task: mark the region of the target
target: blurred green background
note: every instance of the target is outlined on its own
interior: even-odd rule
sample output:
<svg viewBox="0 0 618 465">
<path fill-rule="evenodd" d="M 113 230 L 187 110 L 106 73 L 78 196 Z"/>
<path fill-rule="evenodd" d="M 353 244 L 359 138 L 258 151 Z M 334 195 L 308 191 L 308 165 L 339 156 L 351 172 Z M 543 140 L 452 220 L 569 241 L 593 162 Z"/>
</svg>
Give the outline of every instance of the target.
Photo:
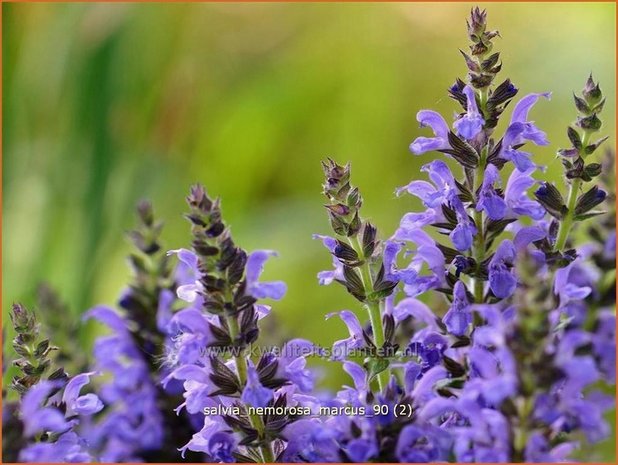
<svg viewBox="0 0 618 465">
<path fill-rule="evenodd" d="M 384 236 L 392 234 L 402 214 L 417 206 L 412 197 L 394 198 L 394 189 L 419 176 L 419 168 L 434 155 L 414 157 L 408 151 L 409 142 L 422 133 L 414 117 L 420 108 L 434 108 L 449 118 L 456 108 L 444 90 L 466 71 L 458 49 L 467 47 L 465 19 L 472 4 L 2 4 L 3 9 L 3 317 L 14 300 L 33 306 L 36 285 L 44 279 L 53 285 L 69 305 L 74 319 L 92 304 L 113 302 L 129 276 L 124 257 L 129 249 L 123 233 L 133 226 L 133 207 L 141 197 L 153 200 L 157 214 L 166 221 L 165 242 L 170 249 L 189 245 L 189 226 L 182 216 L 185 209 L 184 198 L 191 183 L 202 181 L 212 195 L 222 196 L 224 214 L 239 244 L 248 249 L 273 248 L 281 255 L 267 265 L 266 278 L 285 279 L 290 287 L 286 298 L 273 307 L 280 327 L 271 339 L 295 335 L 328 345 L 346 332 L 339 321 L 324 322 L 325 313 L 358 306 L 340 287 L 318 287 L 316 272 L 330 267 L 330 258 L 320 243 L 311 239 L 312 233 L 329 233 L 329 225 L 322 205 L 320 160 L 326 156 L 353 163 L 353 178 L 365 197 L 364 213 L 376 223 Z M 604 112 L 605 132 L 615 141 L 615 5 L 610 3 L 526 4 L 487 4 L 490 25 L 502 34 L 496 42 L 504 63 L 501 78 L 510 77 L 524 93 L 552 90 L 552 102 L 540 102 L 531 114 L 553 142 L 549 147 L 535 149 L 535 160 L 549 166 L 549 177 L 559 178 L 561 168 L 554 151 L 567 143 L 565 127 L 574 117 L 571 92 L 580 89 L 591 70 L 609 98 Z M 341 380 L 332 375 L 324 384 L 334 386 Z"/>
</svg>

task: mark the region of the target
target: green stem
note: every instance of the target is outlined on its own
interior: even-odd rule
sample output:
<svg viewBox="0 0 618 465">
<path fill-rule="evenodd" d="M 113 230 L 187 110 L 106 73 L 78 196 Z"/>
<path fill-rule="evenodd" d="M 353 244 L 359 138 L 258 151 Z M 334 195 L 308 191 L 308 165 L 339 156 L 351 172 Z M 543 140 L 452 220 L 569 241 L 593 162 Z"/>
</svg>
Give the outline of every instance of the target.
<svg viewBox="0 0 618 465">
<path fill-rule="evenodd" d="M 247 378 L 247 366 L 245 358 L 241 355 L 234 355 L 239 378 L 241 385 L 245 385 Z M 228 325 L 230 332 L 230 336 L 232 340 L 235 340 L 239 332 L 239 327 L 237 319 L 234 317 L 226 316 L 226 321 Z"/>
<path fill-rule="evenodd" d="M 559 251 L 563 249 L 566 243 L 570 231 L 574 221 L 574 214 L 573 214 L 582 180 L 577 178 L 570 184 L 567 205 L 568 210 L 560 224 L 558 233 L 554 249 L 555 251 Z"/>
<path fill-rule="evenodd" d="M 484 220 L 483 210 L 479 211 L 473 206 L 473 216 L 475 224 L 477 228 L 477 233 L 474 240 L 472 252 L 477 265 L 477 274 L 480 270 L 481 264 L 485 258 L 485 243 Z M 484 290 L 483 281 L 479 278 L 473 278 L 473 286 L 475 301 L 477 303 L 482 303 L 484 298 Z M 475 194 L 480 187 L 484 173 L 484 152 L 475 173 L 474 184 L 474 192 Z"/>
<path fill-rule="evenodd" d="M 367 302 L 366 307 L 368 312 L 376 346 L 381 349 L 384 344 L 384 334 L 380 306 L 378 302 Z M 384 390 L 388 384 L 390 376 L 390 369 L 386 368 L 383 372 L 378 373 L 377 378 L 380 391 Z"/>
<path fill-rule="evenodd" d="M 247 379 L 247 362 L 243 355 L 235 355 L 235 362 L 241 386 L 245 386 Z M 239 332 L 239 327 L 237 318 L 230 316 L 226 316 L 226 320 L 230 331 L 231 340 L 235 340 Z M 259 447 L 262 457 L 264 463 L 274 463 L 274 456 L 270 444 L 266 444 Z M 257 431 L 259 436 L 262 436 L 264 432 L 264 424 L 260 416 L 252 412 L 249 416 L 252 425 Z"/>
<path fill-rule="evenodd" d="M 487 103 L 489 96 L 489 87 L 486 87 L 479 90 L 480 111 L 484 118 L 486 117 L 485 112 L 486 114 L 487 108 Z"/>
<path fill-rule="evenodd" d="M 515 432 L 515 462 L 523 462 L 525 449 L 528 441 L 529 418 L 532 407 L 532 399 L 529 397 L 525 397 L 522 401 L 522 403 L 519 407 L 518 417 L 519 421 L 518 427 Z"/>
<path fill-rule="evenodd" d="M 380 349 L 384 346 L 385 339 L 381 313 L 380 302 L 373 300 L 368 300 L 364 305 L 368 313 L 372 330 L 374 341 L 377 348 Z M 374 292 L 369 260 L 363 255 L 361 240 L 357 237 L 355 243 L 350 240 L 350 243 L 364 262 L 360 267 L 361 277 L 367 295 Z M 390 369 L 388 368 L 377 374 L 378 385 L 381 392 L 387 387 L 390 377 Z"/>
<path fill-rule="evenodd" d="M 481 264 L 484 259 L 485 246 L 483 226 L 483 212 L 475 211 L 474 218 L 477 228 L 477 238 L 476 238 L 473 252 L 475 260 L 477 263 L 477 271 L 480 270 Z M 482 303 L 484 296 L 484 288 L 483 281 L 478 278 L 474 278 L 474 295 L 476 303 Z"/>
<path fill-rule="evenodd" d="M 560 251 L 565 247 L 569 234 L 574 222 L 574 213 L 577 200 L 582 181 L 580 178 L 576 178 L 570 183 L 567 201 L 567 211 L 560 224 L 554 249 L 554 251 Z M 584 130 L 581 142 L 580 156 L 585 159 L 585 149 L 588 144 L 591 133 Z"/>
</svg>

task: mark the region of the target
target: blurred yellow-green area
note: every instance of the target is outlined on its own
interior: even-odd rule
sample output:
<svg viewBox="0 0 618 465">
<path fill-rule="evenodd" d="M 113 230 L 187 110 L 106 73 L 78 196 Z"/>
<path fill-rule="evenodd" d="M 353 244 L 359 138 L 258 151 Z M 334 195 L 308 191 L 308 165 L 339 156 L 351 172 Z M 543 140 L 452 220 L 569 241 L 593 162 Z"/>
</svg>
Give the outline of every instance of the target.
<svg viewBox="0 0 618 465">
<path fill-rule="evenodd" d="M 419 206 L 411 197 L 395 198 L 394 189 L 420 176 L 419 167 L 437 155 L 411 156 L 407 146 L 417 135 L 430 135 L 414 119 L 419 109 L 432 108 L 450 118 L 458 107 L 446 96 L 446 88 L 466 72 L 459 49 L 467 46 L 465 20 L 471 4 L 4 4 L 3 9 L 3 316 L 15 300 L 33 307 L 37 284 L 47 280 L 70 306 L 72 320 L 94 304 L 114 302 L 130 276 L 124 258 L 130 248 L 124 233 L 133 226 L 133 207 L 140 198 L 152 199 L 158 216 L 165 220 L 164 242 L 171 249 L 190 245 L 184 198 L 192 182 L 203 182 L 211 195 L 222 196 L 224 214 L 238 243 L 247 249 L 277 249 L 280 257 L 267 263 L 265 279 L 284 279 L 290 288 L 285 299 L 273 305 L 278 327 L 265 338 L 303 337 L 327 346 L 347 333 L 340 321 L 323 319 L 326 313 L 346 308 L 358 310 L 357 304 L 340 286 L 319 287 L 315 273 L 331 266 L 330 256 L 312 234 L 331 231 L 323 208 L 321 159 L 327 156 L 353 163 L 353 179 L 363 192 L 365 213 L 388 238 L 404 213 Z M 539 102 L 531 116 L 548 134 L 551 146 L 533 149 L 535 161 L 548 166 L 547 177 L 558 180 L 562 169 L 554 151 L 567 145 L 566 126 L 576 117 L 571 92 L 580 90 L 591 71 L 609 97 L 603 115 L 605 133 L 615 140 L 615 7 L 614 3 L 487 4 L 490 26 L 501 31 L 496 45 L 504 63 L 501 78 L 510 77 L 523 94 L 552 90 L 552 100 Z M 332 389 L 345 378 L 333 371 L 323 383 Z M 601 459 L 614 456 L 610 440 L 602 452 Z"/>
</svg>

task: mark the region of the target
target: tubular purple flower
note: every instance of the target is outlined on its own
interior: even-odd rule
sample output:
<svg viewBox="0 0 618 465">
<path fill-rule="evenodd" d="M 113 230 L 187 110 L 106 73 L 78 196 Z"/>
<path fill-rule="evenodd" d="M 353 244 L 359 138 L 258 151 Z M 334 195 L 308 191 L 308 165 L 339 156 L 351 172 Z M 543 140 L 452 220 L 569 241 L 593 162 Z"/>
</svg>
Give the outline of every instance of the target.
<svg viewBox="0 0 618 465">
<path fill-rule="evenodd" d="M 506 298 L 511 296 L 515 290 L 517 281 L 513 274 L 509 268 L 514 264 L 516 254 L 514 245 L 510 240 L 506 239 L 500 244 L 491 260 L 489 264 L 489 284 L 490 288 L 496 297 L 501 298 Z"/>
<path fill-rule="evenodd" d="M 237 461 L 231 453 L 236 450 L 238 442 L 231 433 L 221 432 L 214 433 L 209 439 L 207 452 L 211 459 L 217 462 L 224 463 L 232 463 Z"/>
<path fill-rule="evenodd" d="M 393 311 L 393 315 L 396 321 L 400 322 L 409 316 L 431 328 L 437 330 L 438 328 L 436 316 L 426 304 L 415 298 L 408 297 L 403 299 L 396 304 Z"/>
<path fill-rule="evenodd" d="M 431 425 L 427 425 L 422 427 L 415 425 L 408 425 L 400 433 L 396 448 L 396 455 L 400 462 L 405 463 L 426 463 L 447 461 L 453 439 L 446 431 Z"/>
<path fill-rule="evenodd" d="M 528 114 L 532 107 L 536 104 L 540 97 L 543 97 L 550 101 L 551 97 L 551 92 L 547 92 L 543 93 L 532 93 L 525 96 L 518 101 L 513 110 L 511 118 L 510 124 L 519 123 L 525 123 L 529 122 Z M 547 143 L 546 141 L 544 144 L 536 144 L 539 145 L 543 145 Z"/>
<path fill-rule="evenodd" d="M 386 279 L 393 281 L 404 281 L 407 279 L 414 279 L 417 275 L 416 271 L 407 272 L 406 270 L 399 270 L 396 263 L 397 257 L 404 245 L 402 241 L 384 240 L 383 261 Z"/>
<path fill-rule="evenodd" d="M 66 431 L 70 428 L 72 424 L 66 421 L 64 416 L 55 407 L 44 407 L 47 400 L 54 390 L 59 388 L 58 384 L 50 381 L 41 381 L 30 388 L 23 398 L 21 406 L 22 421 L 24 422 L 24 432 L 25 436 L 30 437 L 38 433 L 47 431 L 57 433 L 61 433 Z"/>
<path fill-rule="evenodd" d="M 255 368 L 252 364 L 249 364 L 247 371 L 247 382 L 240 399 L 246 404 L 250 405 L 257 408 L 262 407 L 266 407 L 273 398 L 273 390 L 267 388 L 262 385 L 259 379 L 259 377 Z"/>
<path fill-rule="evenodd" d="M 449 237 L 457 250 L 463 252 L 469 250 L 472 246 L 474 238 L 477 232 L 476 228 L 470 220 L 465 208 L 458 197 L 454 196 L 451 200 L 451 204 L 456 214 L 458 220 L 458 224 L 449 235 Z"/>
<path fill-rule="evenodd" d="M 523 227 L 517 231 L 513 240 L 514 247 L 518 252 L 526 249 L 529 244 L 533 242 L 541 240 L 547 237 L 547 232 L 542 228 L 538 226 L 526 226 L 528 227 Z"/>
<path fill-rule="evenodd" d="M 373 441 L 361 438 L 350 440 L 343 450 L 354 463 L 363 463 L 371 461 L 379 452 L 377 444 Z"/>
<path fill-rule="evenodd" d="M 196 301 L 203 290 L 202 284 L 199 281 L 198 259 L 195 253 L 186 249 L 175 249 L 167 252 L 168 255 L 176 254 L 179 260 L 177 275 L 178 279 L 177 295 L 179 299 L 192 303 Z"/>
<path fill-rule="evenodd" d="M 502 141 L 501 158 L 512 161 L 518 170 L 524 172 L 534 168 L 536 166 L 530 159 L 531 155 L 527 152 L 521 151 L 515 148 L 513 148 L 527 141 L 531 141 L 536 145 L 547 145 L 548 143 L 545 133 L 537 128 L 533 123 L 528 121 L 528 114 L 533 105 L 537 102 L 540 97 L 550 98 L 551 93 L 538 93 L 525 96 L 518 102 L 513 111 L 510 124 L 506 131 Z"/>
<path fill-rule="evenodd" d="M 428 244 L 435 245 L 435 241 L 426 233 L 421 228 L 437 221 L 439 217 L 436 212 L 430 209 L 429 211 L 421 213 L 408 213 L 403 216 L 400 222 L 400 225 L 393 235 L 392 240 L 412 242 L 416 244 Z"/>
<path fill-rule="evenodd" d="M 66 404 L 67 409 L 66 414 L 70 416 L 74 414 L 87 415 L 91 415 L 98 412 L 103 409 L 103 404 L 95 394 L 87 394 L 81 397 L 79 394 L 82 388 L 90 382 L 90 376 L 97 374 L 96 372 L 87 372 L 74 377 L 67 383 L 61 400 Z"/>
<path fill-rule="evenodd" d="M 209 377 L 210 369 L 209 365 L 205 366 L 193 365 L 183 365 L 171 372 L 161 383 L 165 386 L 174 379 L 183 381 L 185 402 L 176 409 L 178 413 L 182 408 L 186 408 L 188 413 L 193 414 L 202 413 L 205 406 L 210 406 L 216 403 L 210 395 L 216 389 Z"/>
<path fill-rule="evenodd" d="M 430 327 L 420 331 L 415 334 L 412 341 L 408 346 L 406 352 L 420 359 L 421 367 L 423 373 L 440 363 L 444 353 L 448 347 L 448 341 L 440 333 L 431 331 Z"/>
<path fill-rule="evenodd" d="M 410 394 L 416 407 L 422 407 L 427 405 L 433 399 L 440 398 L 436 392 L 436 384 L 441 381 L 448 379 L 448 374 L 445 368 L 440 365 L 436 365 L 427 371 L 415 384 Z M 421 417 L 422 413 L 419 413 L 419 418 L 424 421 L 427 417 L 423 418 Z"/>
<path fill-rule="evenodd" d="M 546 210 L 537 202 L 530 199 L 527 195 L 527 190 L 534 185 L 536 181 L 530 176 L 534 168 L 522 172 L 517 169 L 513 170 L 507 182 L 504 194 L 504 198 L 508 211 L 507 215 L 528 216 L 535 220 L 540 220 L 545 216 Z"/>
<path fill-rule="evenodd" d="M 125 333 L 127 330 L 127 323 L 118 313 L 111 308 L 106 306 L 95 306 L 84 314 L 82 318 L 85 322 L 90 319 L 94 319 L 107 326 L 114 331 L 118 333 Z"/>
<path fill-rule="evenodd" d="M 498 408 L 504 400 L 516 394 L 517 386 L 517 374 L 515 370 L 515 363 L 509 351 L 503 348 L 497 348 L 491 351 L 485 347 L 475 344 L 469 351 L 468 358 L 471 368 L 471 375 L 472 379 L 465 389 L 469 392 L 473 392 L 483 397 L 485 404 L 493 407 Z"/>
<path fill-rule="evenodd" d="M 489 218 L 493 220 L 498 220 L 503 219 L 507 211 L 507 205 L 504 199 L 497 194 L 493 186 L 497 183 L 500 184 L 500 177 L 498 169 L 494 165 L 490 164 L 486 167 L 481 188 L 479 194 L 479 199 L 476 206 L 476 211 L 485 211 Z"/>
<path fill-rule="evenodd" d="M 179 449 L 181 452 L 181 456 L 184 458 L 187 449 L 196 452 L 203 452 L 208 454 L 221 450 L 216 446 L 220 443 L 221 439 L 217 440 L 218 434 L 230 429 L 218 416 L 205 416 L 203 426 L 201 430 L 194 434 L 188 444 Z M 213 442 L 211 447 L 211 438 L 216 438 Z"/>
<path fill-rule="evenodd" d="M 300 392 L 309 393 L 313 390 L 315 379 L 313 372 L 306 368 L 306 357 L 320 353 L 319 349 L 314 344 L 307 340 L 301 339 L 292 339 L 283 346 L 278 362 L 279 370 L 284 378 L 288 379 Z"/>
<path fill-rule="evenodd" d="M 572 300 L 581 300 L 587 297 L 592 291 L 591 287 L 587 286 L 581 286 L 575 283 L 576 276 L 572 272 L 577 269 L 579 261 L 575 260 L 565 267 L 558 270 L 555 275 L 554 288 L 554 292 L 560 297 L 560 306 L 563 306 Z"/>
<path fill-rule="evenodd" d="M 467 296 L 465 285 L 460 281 L 458 281 L 453 288 L 453 301 L 448 311 L 442 320 L 450 333 L 457 336 L 461 336 L 465 334 L 472 322 L 472 314 L 470 310 L 470 302 Z"/>
<path fill-rule="evenodd" d="M 195 308 L 187 308 L 177 312 L 171 319 L 166 330 L 172 339 L 168 346 L 167 361 L 169 366 L 173 367 L 184 364 L 192 364 L 203 360 L 203 348 L 213 341 L 212 333 L 210 327 L 211 324 L 217 326 L 216 322 L 211 320 L 205 315 Z"/>
<path fill-rule="evenodd" d="M 347 361 L 343 363 L 343 369 L 349 374 L 352 379 L 354 384 L 354 388 L 352 390 L 357 398 L 363 398 L 369 389 L 366 373 L 361 366 L 353 362 Z"/>
<path fill-rule="evenodd" d="M 265 261 L 269 258 L 277 255 L 276 252 L 268 250 L 259 250 L 250 254 L 247 260 L 246 270 L 247 288 L 247 292 L 254 297 L 258 299 L 267 298 L 271 298 L 275 300 L 279 300 L 285 295 L 287 288 L 286 284 L 282 281 L 264 282 L 258 282 L 259 277 L 263 271 Z"/>
<path fill-rule="evenodd" d="M 467 111 L 463 116 L 455 121 L 453 125 L 458 135 L 468 140 L 471 140 L 479 134 L 483 127 L 484 121 L 478 110 L 475 92 L 473 88 L 468 85 L 466 85 L 462 91 L 466 98 Z"/>
<path fill-rule="evenodd" d="M 340 340 L 335 342 L 332 349 L 333 357 L 332 355 L 333 360 L 342 360 L 347 357 L 351 350 L 363 347 L 364 343 L 362 327 L 356 315 L 347 309 L 342 311 L 330 313 L 326 315 L 326 319 L 329 319 L 334 316 L 339 316 L 346 325 L 350 336 L 346 339 Z"/>
<path fill-rule="evenodd" d="M 408 395 L 412 392 L 422 370 L 421 365 L 415 361 L 409 361 L 404 364 L 404 386 L 404 390 Z"/>
<path fill-rule="evenodd" d="M 334 268 L 333 270 L 323 271 L 319 272 L 317 276 L 320 285 L 330 285 L 334 280 L 343 280 L 343 264 L 333 255 L 332 261 Z M 331 254 L 334 254 L 335 248 L 337 245 L 337 241 L 333 238 L 329 236 L 314 234 L 312 239 L 320 239 L 325 247 L 328 249 Z"/>
<path fill-rule="evenodd" d="M 287 426 L 284 431 L 284 436 L 288 442 L 288 446 L 284 452 L 282 460 L 286 462 L 337 462 L 340 458 L 340 448 L 337 440 L 339 433 L 334 429 L 329 427 L 316 418 L 302 419 Z"/>
<path fill-rule="evenodd" d="M 430 127 L 436 136 L 434 138 L 420 137 L 414 140 L 410 146 L 410 151 L 416 155 L 419 155 L 429 151 L 445 149 L 449 147 L 448 138 L 449 129 L 447 124 L 443 117 L 437 112 L 429 110 L 423 110 L 417 113 L 417 120 L 420 124 L 421 127 Z"/>
<path fill-rule="evenodd" d="M 159 302 L 157 308 L 156 320 L 157 328 L 162 334 L 167 335 L 167 328 L 171 319 L 173 315 L 172 309 L 175 299 L 174 293 L 168 289 L 163 289 L 159 294 Z"/>
<path fill-rule="evenodd" d="M 428 173 L 429 177 L 433 183 L 433 185 L 425 181 L 413 181 L 407 185 L 396 190 L 396 194 L 400 195 L 404 190 L 422 200 L 425 205 L 430 208 L 440 208 L 440 206 L 450 200 L 456 193 L 456 184 L 453 176 L 447 164 L 441 160 L 435 160 L 424 165 L 421 169 L 421 171 Z"/>
<path fill-rule="evenodd" d="M 566 462 L 573 451 L 577 448 L 577 444 L 573 442 L 568 442 L 562 443 L 552 448 L 545 437 L 539 432 L 534 432 L 530 437 L 527 442 L 525 450 L 525 458 L 526 462 L 536 462 L 540 463 L 547 462 Z"/>
<path fill-rule="evenodd" d="M 82 438 L 73 432 L 68 432 L 63 434 L 55 442 L 39 443 L 30 444 L 20 451 L 19 458 L 20 462 L 31 463 L 85 463 L 92 462 L 93 458 L 87 450 L 87 446 Z"/>
<path fill-rule="evenodd" d="M 605 310 L 599 313 L 599 321 L 598 326 L 593 336 L 592 341 L 595 354 L 598 360 L 599 368 L 606 376 L 609 382 L 615 382 L 616 376 L 616 315 L 610 310 Z"/>
</svg>

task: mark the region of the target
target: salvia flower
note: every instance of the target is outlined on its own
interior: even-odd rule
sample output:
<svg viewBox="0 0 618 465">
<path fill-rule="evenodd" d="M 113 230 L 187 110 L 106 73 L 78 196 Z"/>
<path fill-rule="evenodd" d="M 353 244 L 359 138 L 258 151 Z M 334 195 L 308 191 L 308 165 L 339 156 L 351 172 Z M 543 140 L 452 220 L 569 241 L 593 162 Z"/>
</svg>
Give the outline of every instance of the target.
<svg viewBox="0 0 618 465">
<path fill-rule="evenodd" d="M 235 245 L 222 219 L 219 200 L 210 200 L 202 186 L 194 186 L 187 199 L 191 212 L 187 217 L 192 223 L 193 250 L 182 249 L 174 250 L 186 271 L 177 292 L 189 305 L 172 316 L 169 326 L 172 335 L 171 356 L 176 363 L 164 384 L 181 381 L 185 400 L 177 410 L 185 409 L 199 419 L 192 439 L 181 448 L 183 455 L 187 450 L 205 453 L 209 460 L 225 462 L 234 461 L 273 461 L 284 451 L 289 441 L 282 431 L 295 420 L 284 411 L 291 405 L 315 404 L 313 397 L 302 394 L 313 387 L 312 375 L 305 367 L 304 358 L 310 352 L 292 353 L 307 345 L 297 340 L 286 345 L 280 357 L 272 353 L 264 353 L 256 363 L 250 358 L 249 348 L 259 337 L 259 321 L 270 312 L 268 306 L 258 303 L 258 299 L 268 298 L 277 300 L 283 297 L 287 287 L 282 281 L 264 282 L 259 280 L 266 260 L 276 254 L 272 250 L 257 251 L 249 254 Z M 281 408 L 283 413 L 275 415 L 252 412 L 256 408 Z M 220 408 L 231 408 L 230 413 L 218 413 Z M 206 409 L 215 409 L 215 414 L 207 414 Z"/>
<path fill-rule="evenodd" d="M 94 451 L 82 429 L 83 423 L 87 423 L 90 417 L 101 411 L 105 405 L 96 393 L 81 393 L 82 389 L 90 382 L 90 376 L 97 374 L 93 372 L 84 373 L 71 377 L 60 367 L 45 377 L 53 364 L 50 354 L 52 347 L 47 339 L 40 340 L 39 325 L 33 312 L 16 303 L 12 308 L 11 319 L 17 335 L 14 341 L 14 348 L 20 357 L 14 363 L 22 373 L 22 376 L 16 376 L 11 385 L 21 396 L 13 422 L 19 429 L 21 438 L 17 438 L 20 444 L 17 459 L 24 462 L 91 462 L 95 457 Z"/>
<path fill-rule="evenodd" d="M 96 370 L 107 375 L 100 389 L 107 406 L 104 412 L 89 426 L 89 438 L 102 460 L 113 462 L 149 460 L 153 457 L 174 459 L 176 452 L 165 450 L 165 442 L 178 444 L 188 441 L 193 432 L 192 419 L 186 415 L 177 415 L 173 410 L 181 400 L 178 388 L 161 386 L 161 381 L 168 373 L 171 363 L 162 364 L 168 350 L 174 343 L 170 329 L 171 321 L 179 317 L 171 310 L 175 300 L 173 290 L 177 286 L 179 294 L 184 294 L 179 280 L 185 277 L 187 270 L 180 266 L 175 271 L 161 243 L 162 222 L 158 221 L 149 202 L 143 201 L 137 205 L 137 228 L 128 233 L 133 249 L 128 259 L 133 275 L 133 281 L 119 298 L 120 313 L 107 306 L 96 306 L 87 312 L 83 318 L 96 320 L 109 328 L 111 332 L 96 339 L 93 352 Z"/>
</svg>

